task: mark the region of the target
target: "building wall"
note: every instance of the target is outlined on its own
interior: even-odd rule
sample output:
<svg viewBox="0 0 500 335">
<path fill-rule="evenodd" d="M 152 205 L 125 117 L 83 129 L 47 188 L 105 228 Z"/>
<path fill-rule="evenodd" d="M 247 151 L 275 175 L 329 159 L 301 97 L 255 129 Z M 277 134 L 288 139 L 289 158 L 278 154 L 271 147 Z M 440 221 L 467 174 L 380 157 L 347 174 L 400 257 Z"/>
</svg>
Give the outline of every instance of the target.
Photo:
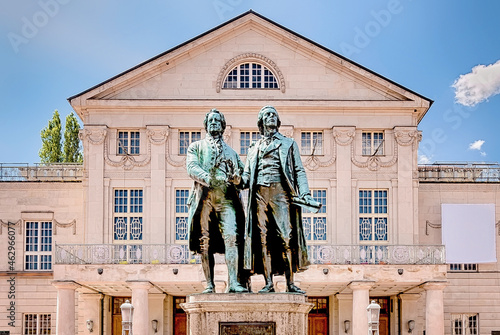
<svg viewBox="0 0 500 335">
<path fill-rule="evenodd" d="M 500 331 L 500 303 L 500 267 L 498 261 L 495 263 L 485 263 L 477 265 L 477 271 L 448 271 L 447 278 L 449 283 L 444 292 L 446 334 L 450 333 L 451 325 L 450 314 L 472 314 L 479 313 L 479 323 L 481 334 L 490 334 L 493 330 Z M 421 243 L 441 243 L 441 228 L 427 228 L 428 236 L 426 232 L 426 221 L 436 225 L 441 225 L 441 204 L 495 204 L 495 217 L 498 218 L 500 211 L 500 185 L 496 184 L 474 183 L 420 183 L 419 190 L 419 234 Z M 500 246 L 498 242 L 498 226 L 495 230 L 497 236 L 496 251 L 498 260 L 500 255 Z"/>
<path fill-rule="evenodd" d="M 14 334 L 21 334 L 24 314 L 43 313 L 51 314 L 52 325 L 55 329 L 56 315 L 57 289 L 52 286 L 53 272 L 24 271 L 25 242 L 26 236 L 25 221 L 53 221 L 53 246 L 58 243 L 82 243 L 84 230 L 83 207 L 83 187 L 81 182 L 1 182 L 0 187 L 0 217 L 1 221 L 0 248 L 1 255 L 5 255 L 0 263 L 0 306 L 8 307 L 12 306 L 15 313 L 15 319 L 9 319 L 10 313 L 6 308 L 0 309 L 0 330 L 7 330 Z M 9 263 L 9 257 L 13 257 L 13 263 Z M 9 221 L 16 225 L 8 225 Z M 55 257 L 54 249 L 51 256 Z"/>
</svg>

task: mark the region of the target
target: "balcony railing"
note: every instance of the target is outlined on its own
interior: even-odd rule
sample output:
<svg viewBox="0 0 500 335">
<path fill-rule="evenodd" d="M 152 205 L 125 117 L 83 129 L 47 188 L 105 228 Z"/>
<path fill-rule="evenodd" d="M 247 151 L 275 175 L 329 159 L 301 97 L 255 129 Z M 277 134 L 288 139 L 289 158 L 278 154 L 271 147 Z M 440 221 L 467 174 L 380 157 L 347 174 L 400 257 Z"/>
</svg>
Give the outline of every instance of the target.
<svg viewBox="0 0 500 335">
<path fill-rule="evenodd" d="M 497 163 L 457 163 L 452 162 L 448 163 L 437 163 L 429 165 L 418 165 L 419 177 L 420 182 L 456 182 L 493 183 L 500 182 L 500 165 Z"/>
<path fill-rule="evenodd" d="M 57 244 L 55 248 L 55 264 L 195 264 L 200 262 L 199 257 L 191 254 L 188 249 L 187 245 L 169 244 L 144 244 L 140 245 L 104 244 Z M 338 265 L 349 264 L 445 264 L 445 250 L 443 245 L 309 245 L 309 256 L 312 264 L 334 264 Z M 216 254 L 216 263 L 224 263 L 224 257 Z"/>
<path fill-rule="evenodd" d="M 82 180 L 83 174 L 83 165 L 79 163 L 37 163 L 31 166 L 26 163 L 0 163 L 0 181 L 15 181 L 19 182 L 30 181 L 78 181 Z"/>
</svg>

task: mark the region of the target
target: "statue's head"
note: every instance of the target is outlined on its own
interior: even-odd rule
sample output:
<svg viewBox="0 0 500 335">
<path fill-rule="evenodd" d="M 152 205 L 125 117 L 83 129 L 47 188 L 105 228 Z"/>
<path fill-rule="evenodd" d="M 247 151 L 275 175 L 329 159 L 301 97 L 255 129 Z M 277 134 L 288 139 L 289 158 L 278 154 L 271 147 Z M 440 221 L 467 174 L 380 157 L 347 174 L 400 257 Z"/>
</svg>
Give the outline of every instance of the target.
<svg viewBox="0 0 500 335">
<path fill-rule="evenodd" d="M 208 132 L 208 120 L 210 115 L 214 113 L 219 115 L 220 117 L 221 124 L 222 130 L 221 134 L 224 133 L 226 127 L 226 123 L 224 115 L 221 112 L 214 108 L 215 109 L 212 109 L 207 113 L 206 114 L 203 122 L 205 130 Z"/>
<path fill-rule="evenodd" d="M 260 134 L 264 134 L 264 128 L 263 119 L 265 114 L 270 111 L 271 112 L 275 113 L 277 118 L 277 127 L 279 128 L 281 124 L 281 123 L 278 112 L 277 111 L 273 106 L 268 105 L 263 107 L 262 107 L 260 111 L 259 111 L 257 124 Z"/>
</svg>

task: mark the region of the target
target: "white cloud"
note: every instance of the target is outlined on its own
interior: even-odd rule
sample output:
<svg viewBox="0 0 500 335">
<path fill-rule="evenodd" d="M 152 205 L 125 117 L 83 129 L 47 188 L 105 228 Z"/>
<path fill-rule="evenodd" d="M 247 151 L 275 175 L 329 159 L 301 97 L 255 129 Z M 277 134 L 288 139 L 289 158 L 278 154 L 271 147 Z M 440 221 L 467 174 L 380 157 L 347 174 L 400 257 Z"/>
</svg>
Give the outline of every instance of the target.
<svg viewBox="0 0 500 335">
<path fill-rule="evenodd" d="M 420 164 L 430 164 L 431 162 L 431 158 L 427 156 L 422 154 L 423 155 L 419 155 L 418 162 Z"/>
<path fill-rule="evenodd" d="M 486 142 L 483 140 L 477 140 L 474 142 L 469 144 L 469 150 L 481 150 L 482 145 Z"/>
<path fill-rule="evenodd" d="M 471 107 L 486 100 L 490 97 L 500 93 L 500 60 L 495 63 L 488 65 L 478 65 L 472 68 L 472 72 L 459 76 L 452 85 L 455 89 L 455 101 L 460 104 Z"/>
<path fill-rule="evenodd" d="M 486 152 L 480 152 L 481 156 L 485 157 L 487 155 Z"/>
</svg>

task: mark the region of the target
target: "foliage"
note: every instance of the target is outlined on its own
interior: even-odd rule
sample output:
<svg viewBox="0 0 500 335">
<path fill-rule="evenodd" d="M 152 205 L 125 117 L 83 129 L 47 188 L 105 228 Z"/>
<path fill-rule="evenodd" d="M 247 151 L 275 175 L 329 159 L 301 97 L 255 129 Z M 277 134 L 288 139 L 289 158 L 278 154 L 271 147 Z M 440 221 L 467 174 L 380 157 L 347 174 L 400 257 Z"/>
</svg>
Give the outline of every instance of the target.
<svg viewBox="0 0 500 335">
<path fill-rule="evenodd" d="M 42 163 L 58 163 L 62 162 L 69 163 L 79 163 L 83 161 L 83 156 L 81 150 L 81 145 L 78 136 L 80 126 L 74 114 L 72 113 L 66 117 L 66 120 L 64 136 L 64 144 L 62 140 L 62 130 L 60 116 L 57 110 L 55 110 L 52 118 L 41 132 L 42 147 L 39 151 L 39 156 Z"/>
<path fill-rule="evenodd" d="M 48 126 L 41 130 L 42 147 L 39 152 L 39 156 L 42 163 L 53 163 L 62 161 L 61 132 L 61 123 L 59 114 L 57 110 L 55 110 L 52 119 L 48 121 Z"/>
<path fill-rule="evenodd" d="M 80 126 L 73 112 L 66 117 L 64 137 L 64 162 L 81 163 L 83 160 L 83 156 L 81 150 L 81 146 L 79 138 L 79 134 Z"/>
</svg>

